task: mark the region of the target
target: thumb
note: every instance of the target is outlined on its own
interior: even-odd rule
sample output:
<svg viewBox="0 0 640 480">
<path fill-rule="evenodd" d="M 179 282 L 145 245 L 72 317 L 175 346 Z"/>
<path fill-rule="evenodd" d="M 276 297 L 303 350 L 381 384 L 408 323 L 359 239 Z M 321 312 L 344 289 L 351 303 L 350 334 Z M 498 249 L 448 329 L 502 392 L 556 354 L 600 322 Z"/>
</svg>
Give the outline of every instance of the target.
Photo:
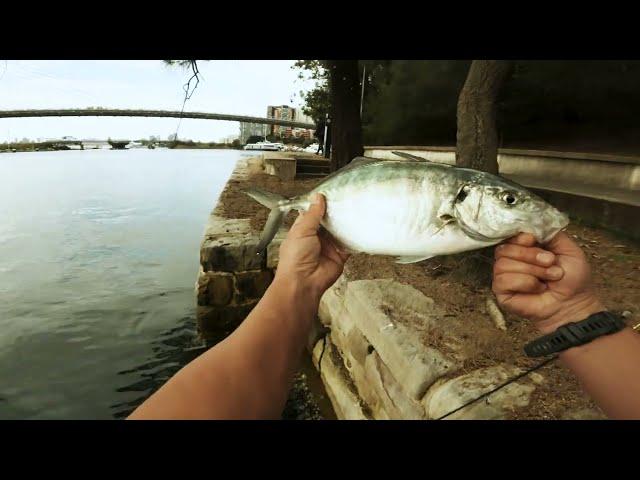
<svg viewBox="0 0 640 480">
<path fill-rule="evenodd" d="M 326 202 L 324 196 L 316 192 L 311 199 L 311 204 L 308 210 L 300 214 L 293 225 L 292 230 L 295 230 L 296 234 L 303 236 L 313 235 L 317 234 L 318 229 L 325 212 L 326 206 Z"/>
<path fill-rule="evenodd" d="M 561 231 L 552 238 L 544 248 L 558 255 L 565 255 L 573 257 L 582 257 L 584 254 L 582 250 L 566 233 Z"/>
</svg>

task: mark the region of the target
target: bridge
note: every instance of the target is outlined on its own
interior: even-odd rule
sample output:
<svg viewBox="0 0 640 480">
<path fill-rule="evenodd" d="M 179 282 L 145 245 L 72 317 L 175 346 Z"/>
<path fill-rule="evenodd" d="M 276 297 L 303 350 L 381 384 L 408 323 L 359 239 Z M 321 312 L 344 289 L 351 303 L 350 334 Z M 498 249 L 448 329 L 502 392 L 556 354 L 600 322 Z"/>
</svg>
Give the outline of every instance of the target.
<svg viewBox="0 0 640 480">
<path fill-rule="evenodd" d="M 91 116 L 128 117 L 184 118 L 211 120 L 236 121 L 246 123 L 252 123 L 293 127 L 298 128 L 315 129 L 315 124 L 270 118 L 216 113 L 188 112 L 157 110 L 137 110 L 115 109 L 32 109 L 30 110 L 8 110 L 0 111 L 0 118 L 46 117 L 68 117 Z"/>
</svg>

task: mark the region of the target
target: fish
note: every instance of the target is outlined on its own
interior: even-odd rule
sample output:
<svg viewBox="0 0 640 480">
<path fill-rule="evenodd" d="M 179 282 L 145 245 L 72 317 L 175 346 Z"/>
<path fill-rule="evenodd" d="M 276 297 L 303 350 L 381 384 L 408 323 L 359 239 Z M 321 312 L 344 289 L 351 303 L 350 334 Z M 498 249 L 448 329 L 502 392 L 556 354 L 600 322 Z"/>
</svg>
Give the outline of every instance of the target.
<svg viewBox="0 0 640 480">
<path fill-rule="evenodd" d="M 394 256 L 397 263 L 403 264 L 414 263 L 437 256 L 454 254 L 483 248 L 497 244 L 522 232 L 532 234 L 540 244 L 545 244 L 568 225 L 569 217 L 523 186 L 500 176 L 486 172 L 434 162 L 402 152 L 393 152 L 401 159 L 383 160 L 365 157 L 355 157 L 348 165 L 326 177 L 309 192 L 292 198 L 254 188 L 243 190 L 246 194 L 271 210 L 255 251 L 261 255 L 279 230 L 287 214 L 294 209 L 300 212 L 310 209 L 312 195 L 319 193 L 326 198 L 326 211 L 320 225 L 332 235 L 341 249 L 347 252 Z"/>
</svg>

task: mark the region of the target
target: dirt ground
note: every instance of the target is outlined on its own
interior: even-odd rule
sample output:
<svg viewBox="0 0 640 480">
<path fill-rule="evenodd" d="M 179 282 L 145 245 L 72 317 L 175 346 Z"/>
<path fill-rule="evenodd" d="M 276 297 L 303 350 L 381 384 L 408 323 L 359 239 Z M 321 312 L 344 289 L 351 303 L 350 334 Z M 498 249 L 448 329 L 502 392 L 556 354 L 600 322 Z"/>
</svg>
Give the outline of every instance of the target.
<svg viewBox="0 0 640 480">
<path fill-rule="evenodd" d="M 412 286 L 434 299 L 437 304 L 459 320 L 452 324 L 465 343 L 466 360 L 462 370 L 466 371 L 505 362 L 527 369 L 541 361 L 527 358 L 522 351 L 523 346 L 538 335 L 529 321 L 506 314 L 507 332 L 497 329 L 486 313 L 485 300 L 491 293 L 487 285 L 480 285 L 477 280 L 460 278 L 460 261 L 453 257 L 435 258 L 409 265 L 397 265 L 392 258 L 360 254 L 351 256 L 344 270 L 349 279 L 392 278 Z M 629 324 L 640 323 L 640 251 L 640 244 L 605 231 L 572 222 L 567 230 L 586 251 L 592 263 L 595 284 L 605 304 L 612 310 L 618 312 L 630 312 Z M 546 381 L 535 390 L 529 408 L 512 416 L 519 419 L 563 419 L 570 412 L 597 408 L 583 392 L 574 377 L 556 361 L 538 371 Z M 269 211 L 240 191 L 249 185 L 290 197 L 308 191 L 320 181 L 315 179 L 287 181 L 265 174 L 256 174 L 248 181 L 232 180 L 221 196 L 221 215 L 230 218 L 251 218 L 251 225 L 259 231 L 264 225 Z M 290 213 L 285 224 L 290 226 L 296 214 Z M 438 339 L 425 338 L 426 343 L 434 344 Z"/>
</svg>

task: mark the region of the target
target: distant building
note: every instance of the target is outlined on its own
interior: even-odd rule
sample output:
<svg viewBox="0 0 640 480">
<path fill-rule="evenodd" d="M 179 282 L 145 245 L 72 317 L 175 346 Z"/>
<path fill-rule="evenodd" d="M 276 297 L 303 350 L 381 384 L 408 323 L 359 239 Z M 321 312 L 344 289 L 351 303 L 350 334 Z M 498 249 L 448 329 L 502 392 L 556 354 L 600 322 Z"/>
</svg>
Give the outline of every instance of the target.
<svg viewBox="0 0 640 480">
<path fill-rule="evenodd" d="M 303 138 L 308 139 L 312 138 L 313 134 L 313 130 L 306 129 L 300 128 L 294 128 L 292 131 L 292 136 L 296 138 Z"/>
<path fill-rule="evenodd" d="M 227 144 L 231 144 L 234 141 L 240 138 L 239 137 L 238 135 L 230 135 L 221 139 L 221 143 Z"/>
<path fill-rule="evenodd" d="M 269 118 L 308 123 L 313 123 L 312 119 L 304 115 L 302 111 L 286 105 L 280 106 L 267 106 L 267 117 Z M 274 125 L 268 125 L 268 134 L 279 137 L 294 137 L 303 136 L 309 139 L 312 135 L 314 130 L 304 129 L 299 129 L 286 126 Z M 302 134 L 299 130 L 308 130 L 308 134 Z"/>
<path fill-rule="evenodd" d="M 268 135 L 266 125 L 254 123 L 240 122 L 240 130 L 239 139 L 242 144 L 245 144 L 248 138 L 252 136 L 264 136 Z"/>
</svg>

